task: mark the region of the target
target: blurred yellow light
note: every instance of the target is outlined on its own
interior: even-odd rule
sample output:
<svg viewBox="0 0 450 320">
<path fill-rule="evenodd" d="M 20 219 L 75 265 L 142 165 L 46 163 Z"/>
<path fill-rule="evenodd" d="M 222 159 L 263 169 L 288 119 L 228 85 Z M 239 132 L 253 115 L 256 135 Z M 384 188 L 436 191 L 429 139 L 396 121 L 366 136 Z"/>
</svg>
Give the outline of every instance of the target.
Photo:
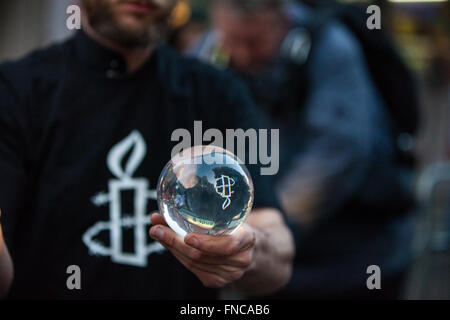
<svg viewBox="0 0 450 320">
<path fill-rule="evenodd" d="M 179 0 L 177 4 L 173 10 L 171 16 L 169 20 L 169 23 L 172 29 L 177 29 L 182 27 L 189 22 L 189 21 L 191 17 L 191 10 L 189 2 L 186 0 Z"/>
<path fill-rule="evenodd" d="M 398 3 L 423 3 L 440 2 L 445 2 L 449 0 L 389 0 L 389 2 Z"/>
</svg>

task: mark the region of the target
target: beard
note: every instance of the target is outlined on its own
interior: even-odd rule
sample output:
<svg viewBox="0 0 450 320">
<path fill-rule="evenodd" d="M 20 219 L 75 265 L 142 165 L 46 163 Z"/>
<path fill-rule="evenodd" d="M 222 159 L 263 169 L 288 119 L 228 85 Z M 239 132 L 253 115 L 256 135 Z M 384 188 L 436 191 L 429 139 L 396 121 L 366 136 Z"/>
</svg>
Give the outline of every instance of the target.
<svg viewBox="0 0 450 320">
<path fill-rule="evenodd" d="M 157 4 L 165 7 L 161 14 L 150 23 L 141 27 L 133 28 L 120 22 L 113 9 L 113 1 L 115 5 L 123 0 L 83 0 L 81 2 L 90 26 L 100 35 L 122 47 L 129 48 L 146 47 L 163 39 L 168 31 L 168 19 L 175 0 L 147 0 L 147 2 Z M 168 1 L 171 5 L 167 5 Z"/>
</svg>

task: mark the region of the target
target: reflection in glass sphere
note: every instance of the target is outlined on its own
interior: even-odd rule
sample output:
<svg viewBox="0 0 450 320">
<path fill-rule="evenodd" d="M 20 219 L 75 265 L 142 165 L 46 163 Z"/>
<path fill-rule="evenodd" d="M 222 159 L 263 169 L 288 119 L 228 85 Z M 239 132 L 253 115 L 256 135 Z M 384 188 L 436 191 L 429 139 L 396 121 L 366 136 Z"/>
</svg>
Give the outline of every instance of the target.
<svg viewBox="0 0 450 320">
<path fill-rule="evenodd" d="M 222 235 L 232 233 L 244 222 L 251 210 L 253 202 L 253 185 L 250 175 L 244 165 L 240 163 L 238 158 L 230 152 L 221 148 L 213 146 L 195 146 L 180 153 L 172 158 L 162 171 L 157 188 L 159 209 L 168 224 L 174 231 L 183 236 L 191 232 L 214 235 Z"/>
</svg>

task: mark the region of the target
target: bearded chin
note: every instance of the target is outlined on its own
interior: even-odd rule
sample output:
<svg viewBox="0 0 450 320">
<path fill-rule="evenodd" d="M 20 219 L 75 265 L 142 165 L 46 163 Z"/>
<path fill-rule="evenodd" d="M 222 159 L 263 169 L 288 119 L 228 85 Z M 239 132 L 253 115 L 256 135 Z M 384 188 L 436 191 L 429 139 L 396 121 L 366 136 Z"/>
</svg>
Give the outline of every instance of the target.
<svg viewBox="0 0 450 320">
<path fill-rule="evenodd" d="M 92 28 L 102 36 L 107 39 L 122 47 L 127 48 L 132 48 L 145 47 L 154 42 L 151 31 L 152 27 L 147 30 L 140 31 L 128 30 L 122 27 L 108 23 L 100 23 L 102 24 L 91 23 Z"/>
<path fill-rule="evenodd" d="M 152 44 L 156 44 L 164 39 L 168 30 L 168 23 L 167 23 L 170 13 L 162 16 L 150 26 L 148 28 L 141 30 L 133 30 L 121 25 L 116 21 L 114 21 L 113 15 L 107 10 L 100 10 L 95 14 L 89 15 L 89 24 L 95 31 L 105 38 L 124 48 L 135 48 L 146 47 Z"/>
</svg>

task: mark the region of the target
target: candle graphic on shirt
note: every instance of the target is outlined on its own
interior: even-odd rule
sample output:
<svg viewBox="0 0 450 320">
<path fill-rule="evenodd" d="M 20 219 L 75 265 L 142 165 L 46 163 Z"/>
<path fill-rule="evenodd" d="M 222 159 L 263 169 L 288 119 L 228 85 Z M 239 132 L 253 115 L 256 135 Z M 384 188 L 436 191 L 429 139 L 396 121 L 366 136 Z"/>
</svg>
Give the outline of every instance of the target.
<svg viewBox="0 0 450 320">
<path fill-rule="evenodd" d="M 147 234 L 150 223 L 150 215 L 146 214 L 147 200 L 156 198 L 156 190 L 149 190 L 149 183 L 147 179 L 132 177 L 142 162 L 147 152 L 146 144 L 141 134 L 137 131 L 133 131 L 129 136 L 112 148 L 107 157 L 107 166 L 115 178 L 108 181 L 108 192 L 96 195 L 92 200 L 96 206 L 109 205 L 110 221 L 100 221 L 87 230 L 83 237 L 83 241 L 94 255 L 110 256 L 112 261 L 116 263 L 142 267 L 147 266 L 147 255 L 165 250 L 157 241 L 147 245 Z M 123 228 L 133 228 L 134 252 L 125 252 L 124 243 Z M 122 194 L 130 191 L 134 193 L 132 215 L 126 215 L 123 209 Z M 110 232 L 110 248 L 94 239 L 101 232 L 106 230 Z M 126 163 L 122 166 L 122 160 L 130 153 Z"/>
<path fill-rule="evenodd" d="M 218 194 L 223 198 L 225 199 L 224 204 L 223 202 L 222 209 L 225 210 L 231 203 L 231 197 L 234 192 L 232 188 L 235 184 L 235 180 L 225 175 L 221 175 L 221 177 L 215 180 L 215 189 Z"/>
</svg>

